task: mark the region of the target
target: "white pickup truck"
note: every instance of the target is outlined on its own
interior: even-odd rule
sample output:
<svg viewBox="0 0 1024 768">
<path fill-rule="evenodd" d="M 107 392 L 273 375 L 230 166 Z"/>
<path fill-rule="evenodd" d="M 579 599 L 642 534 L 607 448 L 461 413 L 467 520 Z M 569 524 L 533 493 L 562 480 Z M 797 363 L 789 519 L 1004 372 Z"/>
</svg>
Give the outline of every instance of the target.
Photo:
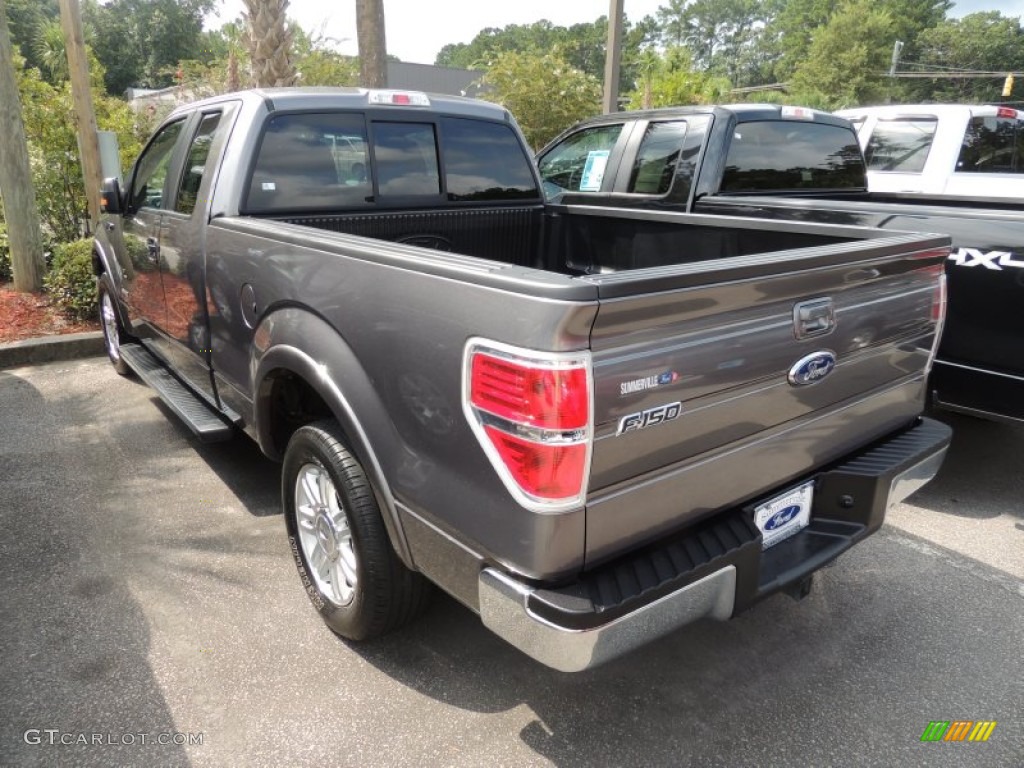
<svg viewBox="0 0 1024 768">
<path fill-rule="evenodd" d="M 1002 198 L 1024 198 L 1024 112 L 1007 107 L 970 105 L 936 105 L 932 104 L 853 108 L 836 112 L 854 123 L 867 161 L 869 190 L 875 192 Z"/>
</svg>

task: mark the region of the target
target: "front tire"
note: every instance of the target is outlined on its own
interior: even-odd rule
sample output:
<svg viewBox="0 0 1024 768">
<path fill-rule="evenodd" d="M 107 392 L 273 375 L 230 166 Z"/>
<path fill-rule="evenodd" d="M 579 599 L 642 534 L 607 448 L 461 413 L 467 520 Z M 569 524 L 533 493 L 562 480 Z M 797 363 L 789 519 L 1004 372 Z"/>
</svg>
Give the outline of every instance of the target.
<svg viewBox="0 0 1024 768">
<path fill-rule="evenodd" d="M 417 616 L 426 605 L 430 586 L 422 576 L 406 568 L 392 549 L 372 488 L 363 468 L 346 447 L 338 425 L 331 419 L 300 427 L 292 436 L 285 452 L 282 476 L 282 498 L 291 551 L 306 593 L 331 631 L 351 640 L 367 640 L 401 627 Z"/>
<path fill-rule="evenodd" d="M 121 375 L 128 375 L 131 370 L 122 357 L 120 351 L 121 345 L 126 338 L 118 311 L 111 290 L 101 277 L 98 289 L 100 321 L 103 333 L 106 351 L 109 359 L 116 372 Z"/>
</svg>

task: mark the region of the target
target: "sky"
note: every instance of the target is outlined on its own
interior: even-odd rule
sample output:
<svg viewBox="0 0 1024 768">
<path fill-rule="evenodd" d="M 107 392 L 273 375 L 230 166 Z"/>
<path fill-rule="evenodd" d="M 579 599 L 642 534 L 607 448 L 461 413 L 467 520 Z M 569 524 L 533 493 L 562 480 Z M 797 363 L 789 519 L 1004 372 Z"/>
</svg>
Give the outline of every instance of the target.
<svg viewBox="0 0 1024 768">
<path fill-rule="evenodd" d="M 433 64 L 440 48 L 449 43 L 469 42 L 484 28 L 505 26 L 511 24 L 527 24 L 546 19 L 559 26 L 592 21 L 609 12 L 610 0 L 432 0 L 384 0 L 387 52 L 406 62 Z M 336 47 L 342 53 L 355 55 L 355 0 L 291 0 L 288 12 L 307 32 L 320 33 L 339 42 Z M 953 15 L 958 16 L 980 11 L 998 10 L 1005 16 L 1024 16 L 1024 0 L 961 0 L 954 5 Z M 655 15 L 659 7 L 667 4 L 667 0 L 624 0 L 625 14 L 633 21 L 648 15 Z M 244 7 L 242 0 L 221 0 L 219 12 L 208 19 L 208 27 L 215 28 L 238 17 Z"/>
</svg>

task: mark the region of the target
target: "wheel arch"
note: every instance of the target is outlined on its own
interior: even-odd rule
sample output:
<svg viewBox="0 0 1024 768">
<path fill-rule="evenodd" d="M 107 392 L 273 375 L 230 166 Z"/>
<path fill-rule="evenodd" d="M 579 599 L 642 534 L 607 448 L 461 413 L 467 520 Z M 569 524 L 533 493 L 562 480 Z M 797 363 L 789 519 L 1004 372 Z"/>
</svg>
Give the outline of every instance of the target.
<svg viewBox="0 0 1024 768">
<path fill-rule="evenodd" d="M 392 546 L 407 568 L 415 568 L 384 466 L 385 457 L 399 455 L 400 440 L 384 405 L 355 354 L 338 332 L 316 314 L 296 308 L 287 308 L 271 313 L 257 326 L 251 360 L 254 428 L 261 450 L 272 459 L 281 460 L 289 438 L 299 427 L 325 417 L 332 417 L 336 420 L 352 453 L 360 463 L 371 482 Z M 289 401 L 300 404 L 297 411 L 289 411 Z"/>
</svg>

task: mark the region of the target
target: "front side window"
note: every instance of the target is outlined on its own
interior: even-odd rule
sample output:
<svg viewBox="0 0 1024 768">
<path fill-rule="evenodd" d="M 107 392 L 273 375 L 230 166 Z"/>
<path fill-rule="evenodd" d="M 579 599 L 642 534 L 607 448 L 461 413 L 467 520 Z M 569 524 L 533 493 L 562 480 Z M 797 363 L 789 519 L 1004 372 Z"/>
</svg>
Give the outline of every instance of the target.
<svg viewBox="0 0 1024 768">
<path fill-rule="evenodd" d="M 258 213 L 322 210 L 336 208 L 367 207 L 372 201 L 372 191 L 370 183 L 365 122 L 361 114 L 336 112 L 332 113 L 300 113 L 275 115 L 269 119 L 258 150 L 245 204 L 245 212 Z"/>
<path fill-rule="evenodd" d="M 686 122 L 653 122 L 648 128 L 637 155 L 631 174 L 628 191 L 633 193 L 661 195 L 667 193 L 672 185 L 686 133 Z"/>
<path fill-rule="evenodd" d="M 1024 173 L 1024 131 L 1019 120 L 990 116 L 972 118 L 967 129 L 957 164 L 957 171 L 975 173 Z"/>
<path fill-rule="evenodd" d="M 776 120 L 741 123 L 736 126 L 728 152 L 721 190 L 732 193 L 765 191 L 850 189 L 866 187 L 865 169 L 860 148 L 853 131 L 847 127 L 818 123 Z"/>
<path fill-rule="evenodd" d="M 185 121 L 181 119 L 167 125 L 159 131 L 138 159 L 132 183 L 131 198 L 132 209 L 147 207 L 160 209 L 165 207 L 164 188 L 174 148 Z"/>
<path fill-rule="evenodd" d="M 191 214 L 195 208 L 210 150 L 216 131 L 221 119 L 221 112 L 204 115 L 190 146 L 185 165 L 184 171 L 175 204 L 175 210 L 180 213 Z"/>
<path fill-rule="evenodd" d="M 622 123 L 584 129 L 570 135 L 543 156 L 539 164 L 540 174 L 543 181 L 545 196 L 549 198 L 563 192 L 600 192 L 607 164 L 612 151 L 623 129 Z"/>
<path fill-rule="evenodd" d="M 920 173 L 923 169 L 933 142 L 938 120 L 933 117 L 914 117 L 879 121 L 876 125 L 865 150 L 865 157 L 868 170 L 911 173 Z"/>
<path fill-rule="evenodd" d="M 442 144 L 444 156 L 446 185 L 449 199 L 461 201 L 494 201 L 538 198 L 539 194 L 531 169 L 529 160 L 511 127 L 506 125 L 459 118 L 442 118 Z"/>
</svg>

